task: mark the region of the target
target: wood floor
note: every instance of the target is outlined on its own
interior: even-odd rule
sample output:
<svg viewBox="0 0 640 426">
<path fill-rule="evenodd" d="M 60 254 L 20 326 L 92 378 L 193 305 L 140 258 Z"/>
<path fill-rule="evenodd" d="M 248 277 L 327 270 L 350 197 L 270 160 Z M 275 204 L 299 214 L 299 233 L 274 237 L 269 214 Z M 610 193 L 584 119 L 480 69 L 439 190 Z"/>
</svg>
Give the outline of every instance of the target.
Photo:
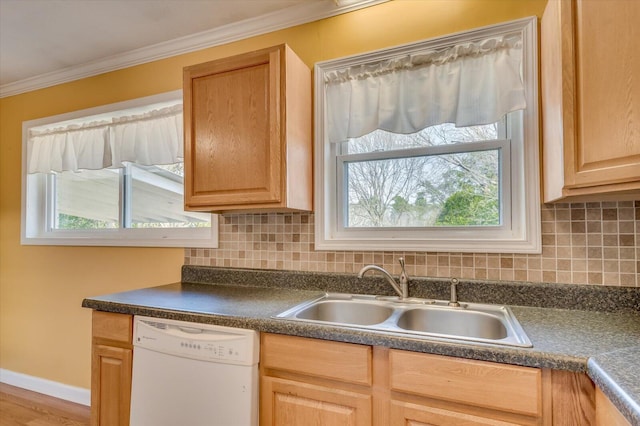
<svg viewBox="0 0 640 426">
<path fill-rule="evenodd" d="M 8 385 L 0 382 L 0 426 L 85 426 L 89 425 L 90 407 L 73 403 Z"/>
</svg>

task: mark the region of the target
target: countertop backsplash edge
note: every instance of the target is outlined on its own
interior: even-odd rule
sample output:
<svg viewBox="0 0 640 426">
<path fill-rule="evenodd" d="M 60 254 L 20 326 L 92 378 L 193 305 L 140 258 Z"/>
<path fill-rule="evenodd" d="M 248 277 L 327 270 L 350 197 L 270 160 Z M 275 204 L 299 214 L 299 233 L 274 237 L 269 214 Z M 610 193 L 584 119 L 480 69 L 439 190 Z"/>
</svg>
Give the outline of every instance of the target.
<svg viewBox="0 0 640 426">
<path fill-rule="evenodd" d="M 535 283 L 515 281 L 497 281 L 465 279 L 459 278 L 458 291 L 459 301 L 561 309 L 571 309 L 606 312 L 640 312 L 640 289 L 633 287 L 619 287 L 592 285 L 545 283 Z M 181 273 L 182 282 L 189 283 L 271 287 L 358 294 L 393 295 L 393 290 L 382 276 L 371 274 L 359 280 L 355 274 L 233 268 L 189 265 L 183 265 Z M 443 300 L 449 299 L 451 279 L 416 277 L 410 277 L 410 296 L 415 297 Z"/>
</svg>

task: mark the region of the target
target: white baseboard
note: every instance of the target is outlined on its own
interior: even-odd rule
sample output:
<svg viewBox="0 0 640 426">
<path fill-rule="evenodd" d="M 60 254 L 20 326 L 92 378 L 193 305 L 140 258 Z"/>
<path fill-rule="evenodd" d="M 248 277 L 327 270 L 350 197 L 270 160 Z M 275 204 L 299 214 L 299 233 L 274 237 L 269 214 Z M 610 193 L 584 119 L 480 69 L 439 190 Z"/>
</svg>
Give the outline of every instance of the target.
<svg viewBox="0 0 640 426">
<path fill-rule="evenodd" d="M 90 406 L 90 390 L 83 388 L 72 386 L 57 382 L 37 377 L 11 371 L 4 369 L 0 369 L 0 382 L 25 389 L 87 406 Z"/>
</svg>

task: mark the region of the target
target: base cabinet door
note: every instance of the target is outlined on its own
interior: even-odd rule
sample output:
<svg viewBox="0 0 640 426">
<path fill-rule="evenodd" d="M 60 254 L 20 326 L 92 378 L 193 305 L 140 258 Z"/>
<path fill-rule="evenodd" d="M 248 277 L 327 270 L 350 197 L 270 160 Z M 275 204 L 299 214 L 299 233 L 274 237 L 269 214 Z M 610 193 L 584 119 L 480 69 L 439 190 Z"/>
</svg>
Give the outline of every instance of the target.
<svg viewBox="0 0 640 426">
<path fill-rule="evenodd" d="M 454 425 L 477 426 L 513 426 L 519 424 L 478 416 L 473 414 L 451 411 L 446 409 L 421 405 L 400 401 L 392 401 L 390 411 L 391 426 L 447 426 Z"/>
<path fill-rule="evenodd" d="M 300 425 L 313 426 L 360 426 L 371 425 L 371 396 L 355 392 L 271 377 L 263 377 L 261 388 L 262 411 L 261 426 L 296 426 Z"/>
<path fill-rule="evenodd" d="M 129 426 L 133 351 L 132 342 L 132 315 L 94 311 L 92 318 L 92 360 L 91 383 L 91 426 Z"/>
<path fill-rule="evenodd" d="M 92 425 L 116 425 L 123 426 L 129 424 L 132 357 L 132 349 L 99 345 L 93 347 L 94 379 L 94 385 L 92 391 Z M 96 390 L 95 401 L 93 394 Z"/>
<path fill-rule="evenodd" d="M 369 346 L 266 333 L 261 334 L 261 343 L 260 426 L 372 426 L 373 397 L 372 388 L 372 348 Z"/>
</svg>

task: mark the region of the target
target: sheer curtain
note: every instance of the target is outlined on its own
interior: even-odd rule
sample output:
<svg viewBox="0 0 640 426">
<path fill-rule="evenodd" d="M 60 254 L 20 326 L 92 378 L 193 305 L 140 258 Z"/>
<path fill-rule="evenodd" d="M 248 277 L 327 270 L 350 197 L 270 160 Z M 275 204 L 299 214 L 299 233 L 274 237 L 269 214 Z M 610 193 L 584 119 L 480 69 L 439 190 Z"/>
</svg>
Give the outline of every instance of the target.
<svg viewBox="0 0 640 426">
<path fill-rule="evenodd" d="M 29 173 L 42 173 L 84 170 L 94 170 L 123 167 L 125 161 L 145 165 L 172 164 L 183 160 L 183 135 L 182 104 L 169 107 L 150 111 L 145 113 L 121 117 L 79 125 L 71 125 L 38 130 L 30 130 L 27 161 Z"/>
<path fill-rule="evenodd" d="M 522 42 L 520 34 L 493 38 L 471 43 L 466 43 L 439 50 L 427 51 L 403 57 L 328 72 L 325 77 L 326 97 L 325 107 L 328 126 L 328 143 L 335 143 L 365 135 L 377 129 L 404 134 L 414 133 L 427 127 L 444 123 L 454 123 L 458 126 L 489 124 L 497 121 L 509 112 L 526 108 L 525 92 L 521 74 L 522 52 Z"/>
</svg>

